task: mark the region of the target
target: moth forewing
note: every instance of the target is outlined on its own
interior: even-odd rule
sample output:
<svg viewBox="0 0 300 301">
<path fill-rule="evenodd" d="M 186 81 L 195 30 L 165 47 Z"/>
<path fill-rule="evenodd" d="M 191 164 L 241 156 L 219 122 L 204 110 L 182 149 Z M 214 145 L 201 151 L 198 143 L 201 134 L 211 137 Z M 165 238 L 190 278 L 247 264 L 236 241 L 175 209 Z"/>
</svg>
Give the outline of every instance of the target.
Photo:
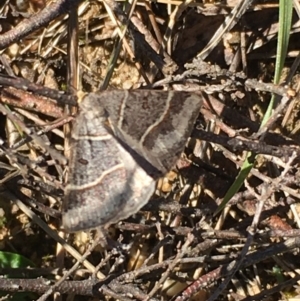
<svg viewBox="0 0 300 301">
<path fill-rule="evenodd" d="M 65 191 L 65 199 L 63 205 L 63 215 L 62 220 L 64 229 L 70 232 L 94 228 L 100 225 L 110 225 L 128 217 L 138 211 L 149 199 L 153 193 L 155 188 L 155 180 L 147 174 L 145 170 L 141 168 L 127 151 L 119 144 L 115 138 L 107 128 L 106 123 L 105 111 L 96 103 L 92 97 L 86 96 L 80 104 L 80 112 L 74 124 L 72 135 L 68 182 Z"/>
<path fill-rule="evenodd" d="M 193 128 L 195 121 L 198 116 L 202 102 L 202 97 L 198 95 L 185 92 L 173 91 L 160 91 L 146 90 L 126 91 L 115 90 L 111 91 L 104 91 L 100 93 L 94 93 L 94 97 L 98 99 L 100 105 L 107 111 L 118 138 L 135 150 L 140 156 L 144 158 L 163 175 L 173 167 L 184 148 Z"/>
</svg>

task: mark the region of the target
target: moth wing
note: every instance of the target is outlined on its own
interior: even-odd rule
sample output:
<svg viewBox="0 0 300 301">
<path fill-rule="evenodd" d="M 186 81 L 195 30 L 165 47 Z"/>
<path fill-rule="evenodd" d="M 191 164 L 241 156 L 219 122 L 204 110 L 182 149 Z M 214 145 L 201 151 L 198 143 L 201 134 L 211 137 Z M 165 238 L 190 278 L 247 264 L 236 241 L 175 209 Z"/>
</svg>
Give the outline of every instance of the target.
<svg viewBox="0 0 300 301">
<path fill-rule="evenodd" d="M 200 110 L 202 103 L 202 97 L 192 93 L 173 91 L 155 91 L 151 90 L 123 91 L 114 90 L 94 93 L 100 104 L 108 113 L 112 126 L 114 127 L 117 138 L 123 142 L 122 144 L 126 145 L 137 153 L 155 168 L 157 172 L 154 177 L 161 176 L 171 169 L 184 149 L 186 142 L 192 131 Z"/>
<path fill-rule="evenodd" d="M 144 169 L 139 166 L 131 155 L 115 138 L 106 126 L 106 118 L 104 110 L 102 109 L 92 96 L 88 95 L 81 101 L 79 115 L 75 121 L 72 133 L 68 182 L 65 191 L 65 198 L 63 204 L 63 214 L 62 220 L 64 228 L 68 231 L 71 232 L 112 224 L 124 219 L 137 212 L 142 206 L 146 204 L 153 193 L 155 188 L 155 180 L 147 174 Z"/>
</svg>

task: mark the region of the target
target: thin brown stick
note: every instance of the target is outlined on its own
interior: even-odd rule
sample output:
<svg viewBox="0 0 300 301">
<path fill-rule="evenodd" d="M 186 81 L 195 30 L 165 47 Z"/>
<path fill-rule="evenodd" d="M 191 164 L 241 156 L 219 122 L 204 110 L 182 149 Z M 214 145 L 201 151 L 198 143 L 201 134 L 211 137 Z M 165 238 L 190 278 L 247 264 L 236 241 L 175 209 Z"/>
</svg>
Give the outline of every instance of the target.
<svg viewBox="0 0 300 301">
<path fill-rule="evenodd" d="M 27 19 L 24 20 L 15 27 L 7 32 L 1 35 L 0 45 L 0 49 L 3 49 L 15 42 L 19 41 L 34 31 L 39 29 L 42 27 L 47 25 L 53 20 L 57 17 L 68 12 L 72 7 L 80 2 L 80 0 L 57 0 L 46 7 L 41 11 Z"/>
</svg>

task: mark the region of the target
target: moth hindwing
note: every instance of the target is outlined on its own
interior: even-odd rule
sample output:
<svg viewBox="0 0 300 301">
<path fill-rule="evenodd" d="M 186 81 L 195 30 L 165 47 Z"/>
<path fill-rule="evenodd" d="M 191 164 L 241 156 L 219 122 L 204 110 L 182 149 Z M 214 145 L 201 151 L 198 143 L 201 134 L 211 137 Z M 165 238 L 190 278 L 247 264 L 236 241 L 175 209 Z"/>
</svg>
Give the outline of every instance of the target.
<svg viewBox="0 0 300 301">
<path fill-rule="evenodd" d="M 202 102 L 200 96 L 191 93 L 140 90 L 134 91 L 120 91 L 116 90 L 88 94 L 79 105 L 81 110 L 75 121 L 72 133 L 71 150 L 68 181 L 65 191 L 65 199 L 63 205 L 63 225 L 66 230 L 72 232 L 101 226 L 107 226 L 126 218 L 135 213 L 148 202 L 155 189 L 155 180 L 172 168 L 181 153 L 192 130 Z M 107 114 L 112 128 L 107 127 Z"/>
</svg>

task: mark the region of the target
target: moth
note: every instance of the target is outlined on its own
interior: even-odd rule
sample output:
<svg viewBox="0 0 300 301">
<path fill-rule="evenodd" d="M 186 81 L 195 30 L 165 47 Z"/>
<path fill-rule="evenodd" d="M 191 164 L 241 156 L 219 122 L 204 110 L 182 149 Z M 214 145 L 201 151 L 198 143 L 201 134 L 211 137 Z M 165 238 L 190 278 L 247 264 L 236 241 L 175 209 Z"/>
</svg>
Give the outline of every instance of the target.
<svg viewBox="0 0 300 301">
<path fill-rule="evenodd" d="M 71 148 L 69 166 L 69 173 L 63 205 L 62 223 L 65 230 L 69 232 L 74 232 L 102 226 L 106 227 L 121 220 L 125 219 L 134 214 L 146 204 L 155 191 L 155 181 L 171 169 L 182 152 L 191 133 L 203 100 L 198 95 L 184 92 L 143 90 L 130 91 L 114 90 L 87 94 L 79 104 L 79 114 L 75 120 L 71 136 Z"/>
</svg>

